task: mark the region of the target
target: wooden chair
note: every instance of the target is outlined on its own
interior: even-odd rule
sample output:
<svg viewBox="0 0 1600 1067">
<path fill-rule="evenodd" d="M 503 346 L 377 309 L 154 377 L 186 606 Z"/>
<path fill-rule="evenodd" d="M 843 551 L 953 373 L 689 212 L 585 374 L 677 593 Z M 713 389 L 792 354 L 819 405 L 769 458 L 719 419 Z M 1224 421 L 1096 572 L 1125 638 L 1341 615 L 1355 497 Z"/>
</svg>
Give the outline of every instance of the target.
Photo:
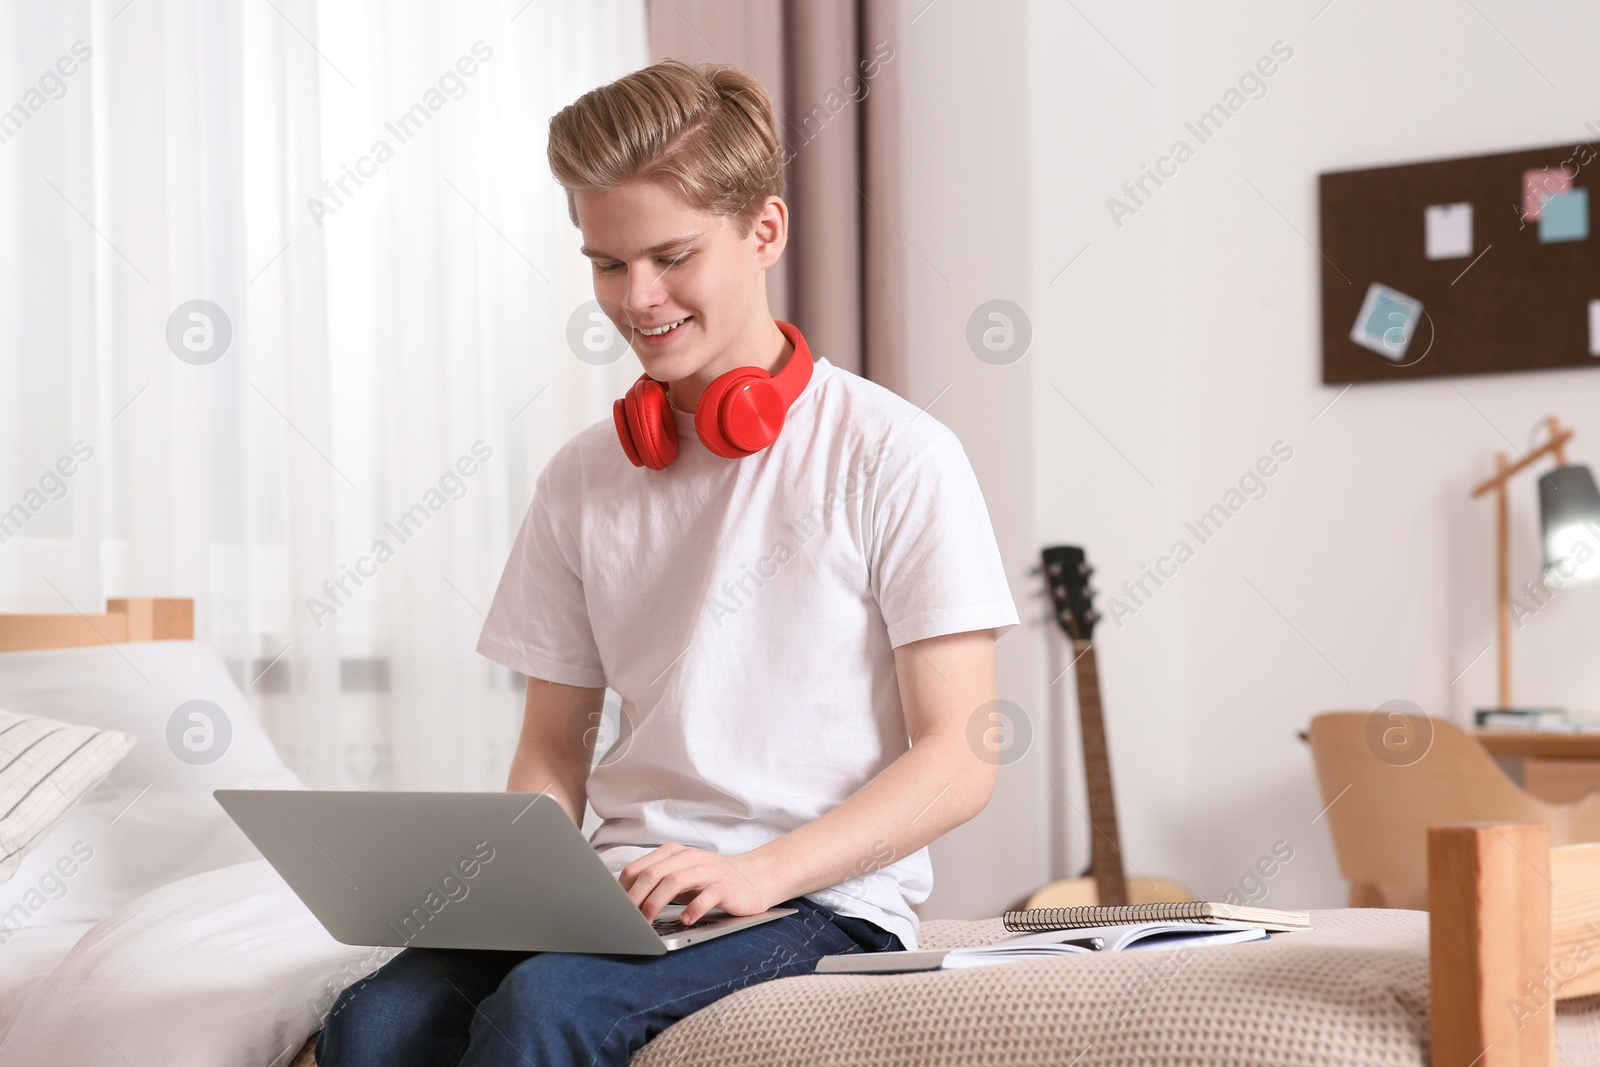
<svg viewBox="0 0 1600 1067">
<path fill-rule="evenodd" d="M 1380 737 L 1388 722 L 1374 723 L 1374 712 L 1333 712 L 1316 716 L 1310 724 L 1309 740 L 1341 872 L 1351 884 L 1350 906 L 1427 909 L 1427 829 L 1431 826 L 1468 823 L 1546 823 L 1551 847 L 1600 841 L 1600 792 L 1571 804 L 1553 804 L 1533 796 L 1514 783 L 1473 737 L 1447 720 L 1413 718 L 1408 726 L 1424 733 L 1431 727 L 1431 742 L 1419 738 L 1415 750 L 1399 754 L 1386 750 Z"/>
</svg>

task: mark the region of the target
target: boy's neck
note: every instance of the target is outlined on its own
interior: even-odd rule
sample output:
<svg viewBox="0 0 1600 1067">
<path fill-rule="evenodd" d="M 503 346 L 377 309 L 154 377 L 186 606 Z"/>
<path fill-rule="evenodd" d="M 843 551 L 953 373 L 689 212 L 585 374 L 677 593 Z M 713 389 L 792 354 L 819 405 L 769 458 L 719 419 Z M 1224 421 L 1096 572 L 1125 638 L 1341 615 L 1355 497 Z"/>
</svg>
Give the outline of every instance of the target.
<svg viewBox="0 0 1600 1067">
<path fill-rule="evenodd" d="M 734 347 L 744 352 L 761 353 L 756 359 L 737 354 L 728 364 L 715 359 L 696 374 L 671 382 L 667 397 L 674 408 L 692 416 L 705 389 L 721 374 L 739 367 L 759 367 L 775 375 L 781 370 L 793 352 L 793 346 L 771 318 L 765 318 L 765 325 L 756 327 L 756 338 L 746 347 L 743 342 L 736 342 Z"/>
</svg>

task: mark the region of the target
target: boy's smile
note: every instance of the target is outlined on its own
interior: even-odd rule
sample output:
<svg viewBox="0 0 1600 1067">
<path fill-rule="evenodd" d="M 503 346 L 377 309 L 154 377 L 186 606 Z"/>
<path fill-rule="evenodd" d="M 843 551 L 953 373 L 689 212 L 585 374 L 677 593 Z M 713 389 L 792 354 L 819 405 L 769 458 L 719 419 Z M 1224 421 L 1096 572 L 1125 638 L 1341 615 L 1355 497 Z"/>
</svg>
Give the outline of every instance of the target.
<svg viewBox="0 0 1600 1067">
<path fill-rule="evenodd" d="M 780 198 L 770 196 L 749 233 L 740 238 L 737 220 L 693 209 L 670 187 L 658 182 L 632 181 L 610 189 L 576 191 L 574 197 L 584 242 L 582 253 L 591 259 L 596 300 L 628 340 L 649 376 L 670 384 L 669 399 L 678 410 L 692 413 L 704 389 L 721 374 L 738 366 L 758 366 L 775 373 L 792 350 L 768 311 L 764 272 L 781 254 L 787 237 L 787 209 Z"/>
</svg>

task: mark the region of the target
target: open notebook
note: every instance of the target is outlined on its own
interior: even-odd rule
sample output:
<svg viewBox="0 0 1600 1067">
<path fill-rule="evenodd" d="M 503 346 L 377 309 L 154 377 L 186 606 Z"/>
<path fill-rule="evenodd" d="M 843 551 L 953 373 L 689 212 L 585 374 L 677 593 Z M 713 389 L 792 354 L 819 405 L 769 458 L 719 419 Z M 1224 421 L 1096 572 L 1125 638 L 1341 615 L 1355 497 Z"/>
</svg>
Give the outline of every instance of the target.
<svg viewBox="0 0 1600 1067">
<path fill-rule="evenodd" d="M 1153 922 L 1018 934 L 984 946 L 961 948 L 829 955 L 819 960 L 815 973 L 891 973 L 922 970 L 957 969 L 1109 951 L 1166 950 L 1218 945 L 1269 939 L 1269 933 L 1258 926 L 1244 923 Z"/>
</svg>

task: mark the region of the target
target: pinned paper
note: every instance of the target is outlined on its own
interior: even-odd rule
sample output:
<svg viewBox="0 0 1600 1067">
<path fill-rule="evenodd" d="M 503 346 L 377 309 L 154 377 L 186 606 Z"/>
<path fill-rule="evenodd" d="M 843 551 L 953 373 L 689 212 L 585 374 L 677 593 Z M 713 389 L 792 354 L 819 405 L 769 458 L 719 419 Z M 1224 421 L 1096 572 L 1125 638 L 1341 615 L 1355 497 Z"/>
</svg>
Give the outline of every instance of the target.
<svg viewBox="0 0 1600 1067">
<path fill-rule="evenodd" d="M 1549 167 L 1525 171 L 1523 177 L 1523 206 L 1522 217 L 1524 221 L 1535 221 L 1541 218 L 1543 205 L 1553 195 L 1571 190 L 1575 173 L 1564 165 L 1553 169 Z"/>
<path fill-rule="evenodd" d="M 1425 210 L 1425 251 L 1427 260 L 1459 258 L 1471 256 L 1473 247 L 1473 215 L 1471 202 L 1431 205 Z"/>
<path fill-rule="evenodd" d="M 1591 300 L 1588 305 L 1589 333 L 1589 355 L 1600 357 L 1600 300 Z"/>
<path fill-rule="evenodd" d="M 1545 243 L 1585 240 L 1589 235 L 1587 190 L 1580 188 L 1553 195 L 1545 201 L 1540 218 L 1539 239 Z"/>
<path fill-rule="evenodd" d="M 1402 361 L 1422 313 L 1421 301 L 1375 282 L 1369 287 L 1350 335 L 1352 341 L 1394 362 Z"/>
</svg>

